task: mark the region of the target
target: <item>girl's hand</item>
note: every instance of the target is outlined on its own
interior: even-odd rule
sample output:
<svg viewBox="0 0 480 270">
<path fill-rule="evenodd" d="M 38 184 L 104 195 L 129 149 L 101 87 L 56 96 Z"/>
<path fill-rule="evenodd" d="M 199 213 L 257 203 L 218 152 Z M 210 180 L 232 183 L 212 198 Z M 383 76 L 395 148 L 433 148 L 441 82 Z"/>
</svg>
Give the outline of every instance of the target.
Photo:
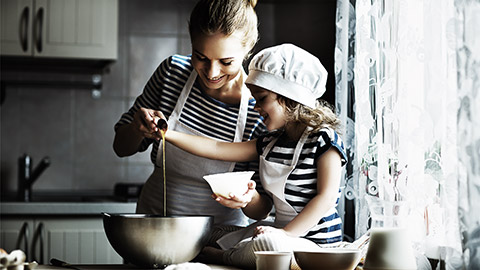
<svg viewBox="0 0 480 270">
<path fill-rule="evenodd" d="M 255 229 L 253 236 L 253 238 L 261 234 L 272 233 L 276 233 L 286 235 L 288 236 L 288 234 L 284 229 L 272 227 L 270 226 L 257 226 Z"/>
<path fill-rule="evenodd" d="M 134 114 L 134 119 L 132 123 L 136 132 L 140 134 L 143 137 L 158 140 L 162 139 L 157 125 L 157 122 L 161 119 L 165 119 L 163 112 L 145 108 L 141 108 Z"/>
<path fill-rule="evenodd" d="M 247 192 L 242 195 L 238 196 L 234 194 L 230 194 L 230 198 L 227 198 L 222 196 L 218 196 L 214 194 L 212 196 L 215 200 L 224 206 L 235 209 L 238 209 L 246 207 L 251 201 L 255 192 L 256 184 L 256 182 L 252 180 L 251 179 L 248 183 L 248 188 Z"/>
</svg>

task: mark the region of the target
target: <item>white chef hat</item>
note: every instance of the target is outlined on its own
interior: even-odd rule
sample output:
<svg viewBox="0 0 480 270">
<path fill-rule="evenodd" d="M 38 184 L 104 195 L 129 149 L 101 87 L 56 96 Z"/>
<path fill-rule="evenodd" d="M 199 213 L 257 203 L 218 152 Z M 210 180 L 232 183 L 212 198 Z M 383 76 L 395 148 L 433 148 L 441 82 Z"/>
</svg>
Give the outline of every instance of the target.
<svg viewBox="0 0 480 270">
<path fill-rule="evenodd" d="M 318 58 L 306 51 L 292 44 L 284 44 L 264 49 L 254 56 L 249 65 L 249 74 L 246 80 L 247 84 L 255 85 L 276 93 L 310 107 L 315 108 L 317 99 L 323 95 L 326 89 L 327 71 L 320 62 Z"/>
</svg>

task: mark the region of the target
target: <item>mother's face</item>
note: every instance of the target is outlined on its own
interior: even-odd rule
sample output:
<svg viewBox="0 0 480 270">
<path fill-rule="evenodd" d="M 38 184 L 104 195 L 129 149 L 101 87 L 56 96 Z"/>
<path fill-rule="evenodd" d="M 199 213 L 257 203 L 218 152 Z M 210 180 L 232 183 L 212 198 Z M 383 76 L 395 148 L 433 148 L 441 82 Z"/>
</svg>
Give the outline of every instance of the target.
<svg viewBox="0 0 480 270">
<path fill-rule="evenodd" d="M 199 76 L 203 88 L 212 90 L 221 89 L 237 76 L 242 69 L 242 62 L 248 51 L 242 44 L 241 32 L 235 32 L 231 35 L 227 36 L 221 33 L 212 34 L 212 35 L 199 34 L 192 39 L 192 63 Z"/>
</svg>

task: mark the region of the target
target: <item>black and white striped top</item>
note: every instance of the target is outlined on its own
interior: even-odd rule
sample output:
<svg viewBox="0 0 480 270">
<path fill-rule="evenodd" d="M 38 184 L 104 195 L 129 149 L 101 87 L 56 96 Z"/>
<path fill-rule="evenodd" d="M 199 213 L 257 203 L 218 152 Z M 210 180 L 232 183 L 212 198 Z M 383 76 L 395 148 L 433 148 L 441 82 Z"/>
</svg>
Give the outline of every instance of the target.
<svg viewBox="0 0 480 270">
<path fill-rule="evenodd" d="M 178 98 L 185 84 L 193 69 L 191 61 L 191 56 L 173 55 L 162 62 L 148 81 L 141 95 L 137 97 L 133 105 L 127 112 L 122 115 L 120 120 L 115 124 L 115 129 L 122 125 L 132 122 L 135 112 L 142 107 L 159 110 L 168 118 L 172 112 L 176 104 Z M 214 138 L 225 141 L 233 141 L 237 124 L 239 108 L 239 104 L 233 105 L 226 104 L 212 98 L 203 92 L 196 81 L 186 102 L 180 117 L 179 121 L 193 130 L 199 131 L 205 135 Z M 247 121 L 243 137 L 243 142 L 258 137 L 258 135 L 266 130 L 259 114 L 254 110 L 255 100 L 251 98 L 248 105 Z M 138 152 L 145 151 L 152 143 L 151 160 L 154 165 L 155 163 L 159 142 L 151 139 L 145 138 L 142 142 Z M 246 164 L 237 163 L 235 170 L 247 170 Z"/>
<path fill-rule="evenodd" d="M 333 147 L 339 152 L 342 158 L 342 165 L 346 164 L 347 159 L 343 142 L 339 136 L 333 129 L 328 128 L 324 128 L 317 132 L 313 132 L 309 135 L 303 147 L 297 164 L 292 172 L 288 177 L 285 187 L 285 199 L 299 214 L 306 205 L 317 193 L 317 159 L 330 148 Z M 288 165 L 292 164 L 293 155 L 298 141 L 288 140 L 285 134 L 280 131 L 273 131 L 259 137 L 257 143 L 257 150 L 259 155 L 262 155 L 266 147 L 274 138 L 279 136 L 279 138 L 270 152 L 266 157 L 268 161 L 280 163 Z M 305 237 L 306 238 L 320 244 L 334 243 L 342 240 L 341 228 L 342 222 L 340 216 L 334 206 L 323 218 L 319 220 L 318 224 L 309 231 Z"/>
</svg>

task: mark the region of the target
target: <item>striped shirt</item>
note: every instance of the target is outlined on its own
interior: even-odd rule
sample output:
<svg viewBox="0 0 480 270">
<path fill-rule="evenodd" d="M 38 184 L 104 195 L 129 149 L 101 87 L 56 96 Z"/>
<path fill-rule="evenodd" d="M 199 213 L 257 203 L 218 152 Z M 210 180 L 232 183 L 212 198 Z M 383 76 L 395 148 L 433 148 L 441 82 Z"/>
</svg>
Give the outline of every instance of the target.
<svg viewBox="0 0 480 270">
<path fill-rule="evenodd" d="M 173 55 L 161 63 L 147 83 L 141 95 L 137 97 L 133 105 L 127 112 L 122 115 L 120 120 L 115 124 L 115 130 L 120 126 L 133 122 L 134 113 L 142 107 L 161 111 L 168 118 L 174 109 L 177 100 L 193 69 L 191 61 L 191 56 Z M 206 136 L 224 141 L 233 141 L 237 124 L 239 108 L 239 104 L 234 105 L 226 104 L 212 98 L 203 92 L 196 80 L 178 121 L 192 129 L 200 132 Z M 243 142 L 256 137 L 266 129 L 259 114 L 254 109 L 255 101 L 252 97 L 249 101 L 246 126 L 244 131 Z M 152 139 L 144 138 L 138 150 L 140 152 L 145 151 L 152 143 L 151 160 L 154 165 L 155 163 L 159 142 Z M 237 164 L 235 170 L 247 170 L 246 163 L 241 164 Z"/>
<path fill-rule="evenodd" d="M 317 161 L 319 157 L 333 146 L 339 152 L 342 158 L 342 166 L 346 164 L 347 159 L 343 142 L 339 136 L 333 129 L 328 128 L 324 128 L 319 131 L 310 133 L 303 147 L 297 164 L 287 179 L 285 187 L 285 199 L 299 214 L 311 199 L 317 195 Z M 283 132 L 279 131 L 274 131 L 258 137 L 257 146 L 257 150 L 260 156 L 269 143 L 276 137 L 280 136 L 274 146 L 265 158 L 269 161 L 287 165 L 291 165 L 297 141 L 288 140 Z M 341 230 L 342 222 L 340 217 L 335 207 L 333 207 L 319 221 L 304 237 L 318 244 L 324 244 L 337 242 L 342 240 Z"/>
</svg>

